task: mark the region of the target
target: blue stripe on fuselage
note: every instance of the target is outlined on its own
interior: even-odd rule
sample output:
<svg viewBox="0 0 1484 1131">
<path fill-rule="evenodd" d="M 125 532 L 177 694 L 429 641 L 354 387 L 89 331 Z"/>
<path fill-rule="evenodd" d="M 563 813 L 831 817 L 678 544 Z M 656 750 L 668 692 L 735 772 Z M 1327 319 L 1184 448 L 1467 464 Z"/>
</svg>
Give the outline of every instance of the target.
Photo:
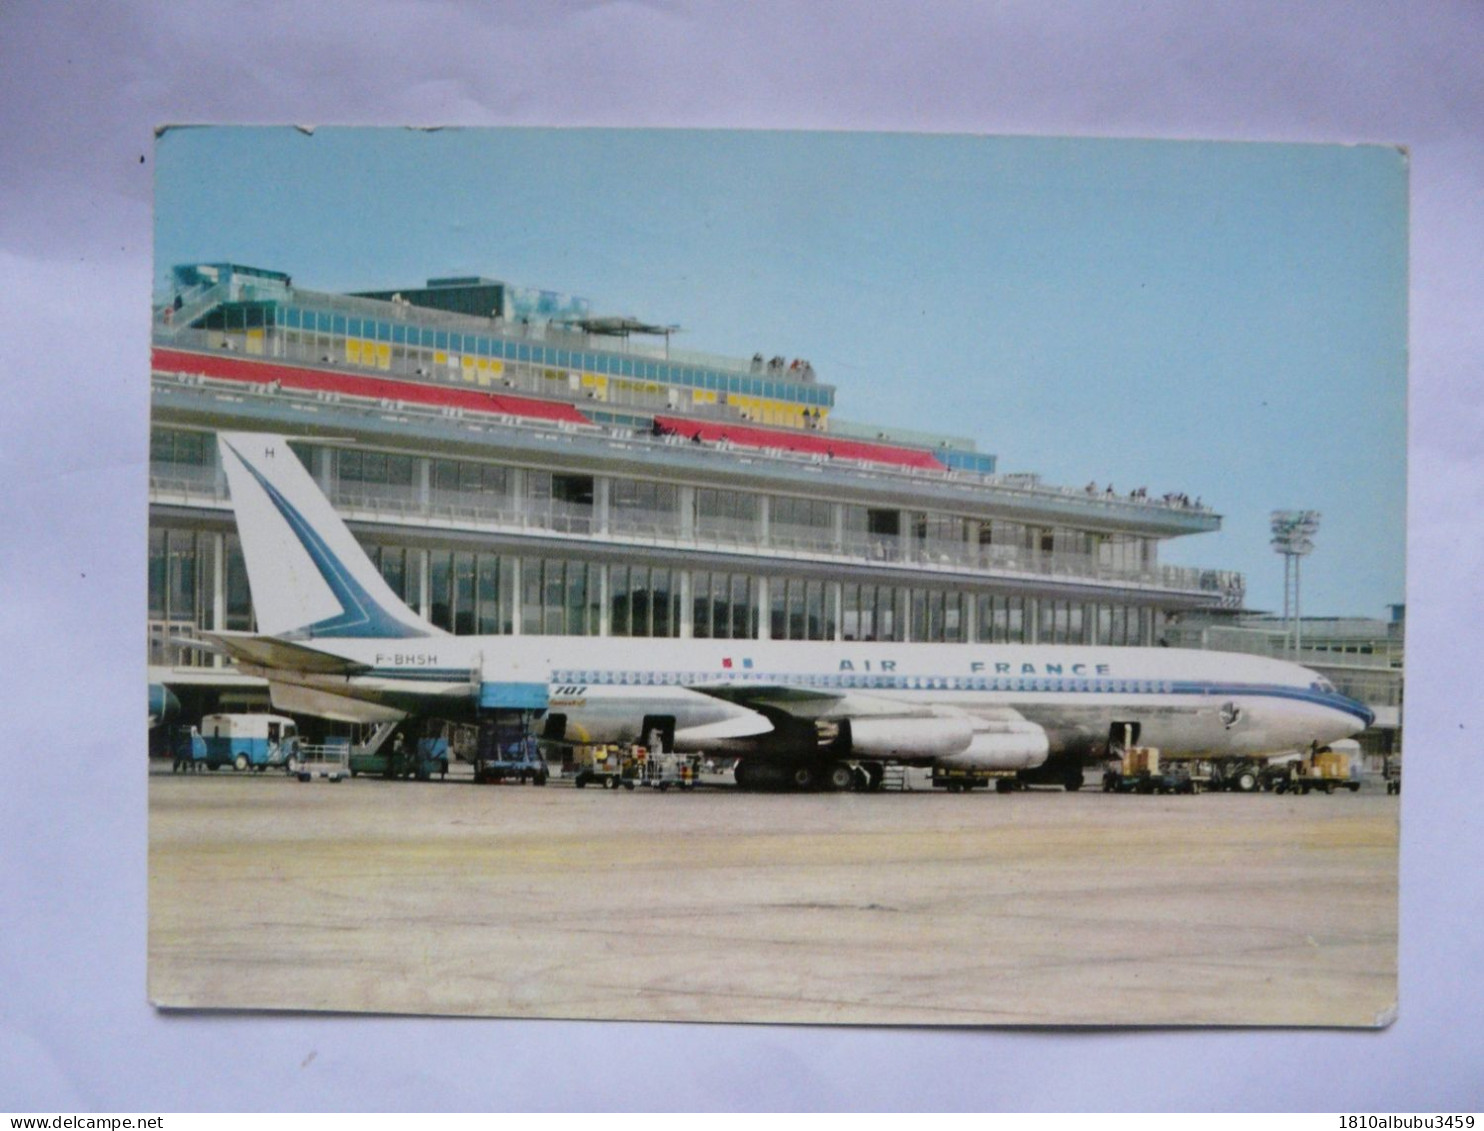
<svg viewBox="0 0 1484 1131">
<path fill-rule="evenodd" d="M 767 686 L 794 688 L 826 694 L 851 691 L 942 692 L 1033 694 L 1176 695 L 1211 697 L 1267 697 L 1310 703 L 1353 716 L 1367 727 L 1374 723 L 1374 713 L 1362 703 L 1336 693 L 1289 685 L 1112 677 L 1045 677 L 904 675 L 872 673 L 845 673 L 803 676 L 796 673 L 772 673 L 761 671 L 666 672 L 627 670 L 564 669 L 553 672 L 552 683 L 658 687 L 664 686 L 757 687 L 762 696 Z"/>
</svg>

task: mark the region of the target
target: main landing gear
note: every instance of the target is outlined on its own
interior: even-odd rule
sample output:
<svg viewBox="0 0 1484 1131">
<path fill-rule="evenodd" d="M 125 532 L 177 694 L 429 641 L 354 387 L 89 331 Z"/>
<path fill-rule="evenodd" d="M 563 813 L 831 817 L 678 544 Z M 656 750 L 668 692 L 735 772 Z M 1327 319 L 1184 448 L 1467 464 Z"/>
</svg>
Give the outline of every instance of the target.
<svg viewBox="0 0 1484 1131">
<path fill-rule="evenodd" d="M 857 790 L 872 791 L 881 789 L 885 774 L 883 766 L 877 762 L 858 763 L 828 760 L 802 761 L 788 763 L 746 758 L 736 764 L 734 775 L 737 784 L 741 789 L 781 791 L 820 791 L 839 792 Z"/>
</svg>

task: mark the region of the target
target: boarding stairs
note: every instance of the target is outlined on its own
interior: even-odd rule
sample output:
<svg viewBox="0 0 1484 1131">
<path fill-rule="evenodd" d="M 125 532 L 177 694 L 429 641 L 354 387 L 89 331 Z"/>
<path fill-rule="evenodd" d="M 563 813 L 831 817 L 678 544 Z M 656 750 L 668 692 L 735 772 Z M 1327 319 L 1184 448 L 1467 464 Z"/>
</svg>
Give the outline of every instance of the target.
<svg viewBox="0 0 1484 1131">
<path fill-rule="evenodd" d="M 358 755 L 376 755 L 392 737 L 400 726 L 400 722 L 382 722 L 377 724 L 364 742 L 354 746 L 354 752 Z"/>
<path fill-rule="evenodd" d="M 187 328 L 221 302 L 227 294 L 227 284 L 219 282 L 184 292 L 179 296 L 182 304 L 179 308 L 169 305 L 157 320 L 159 328 L 168 335 L 175 336 Z"/>
</svg>

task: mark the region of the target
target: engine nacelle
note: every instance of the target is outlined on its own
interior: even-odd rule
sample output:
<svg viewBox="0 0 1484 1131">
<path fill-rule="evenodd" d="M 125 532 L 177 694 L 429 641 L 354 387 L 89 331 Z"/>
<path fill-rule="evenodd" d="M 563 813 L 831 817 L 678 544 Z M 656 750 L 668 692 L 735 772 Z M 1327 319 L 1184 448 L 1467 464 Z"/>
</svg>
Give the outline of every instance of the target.
<svg viewBox="0 0 1484 1131">
<path fill-rule="evenodd" d="M 1017 720 L 991 724 L 991 729 L 976 732 L 965 749 L 936 758 L 935 764 L 944 768 L 979 770 L 1016 770 L 1031 769 L 1041 766 L 1049 757 L 1049 737 L 1040 726 L 1029 721 Z"/>
<path fill-rule="evenodd" d="M 926 716 L 919 717 L 855 718 L 849 720 L 849 750 L 852 755 L 867 758 L 894 758 L 906 761 L 929 761 L 964 751 L 969 748 L 975 737 L 971 720 L 965 717 Z"/>
</svg>

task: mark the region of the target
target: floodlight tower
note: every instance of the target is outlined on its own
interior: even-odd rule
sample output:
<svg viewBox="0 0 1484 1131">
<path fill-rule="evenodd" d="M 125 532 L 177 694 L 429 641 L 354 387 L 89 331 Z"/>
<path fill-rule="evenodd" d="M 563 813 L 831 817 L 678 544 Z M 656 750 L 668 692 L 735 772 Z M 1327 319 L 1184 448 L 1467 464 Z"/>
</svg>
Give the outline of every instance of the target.
<svg viewBox="0 0 1484 1131">
<path fill-rule="evenodd" d="M 1292 655 L 1297 659 L 1301 648 L 1300 591 L 1300 564 L 1302 557 L 1314 550 L 1313 537 L 1317 531 L 1321 514 L 1316 511 L 1275 511 L 1271 513 L 1272 545 L 1275 551 L 1283 555 L 1285 567 L 1284 592 L 1284 609 L 1285 637 L 1292 642 Z"/>
</svg>

